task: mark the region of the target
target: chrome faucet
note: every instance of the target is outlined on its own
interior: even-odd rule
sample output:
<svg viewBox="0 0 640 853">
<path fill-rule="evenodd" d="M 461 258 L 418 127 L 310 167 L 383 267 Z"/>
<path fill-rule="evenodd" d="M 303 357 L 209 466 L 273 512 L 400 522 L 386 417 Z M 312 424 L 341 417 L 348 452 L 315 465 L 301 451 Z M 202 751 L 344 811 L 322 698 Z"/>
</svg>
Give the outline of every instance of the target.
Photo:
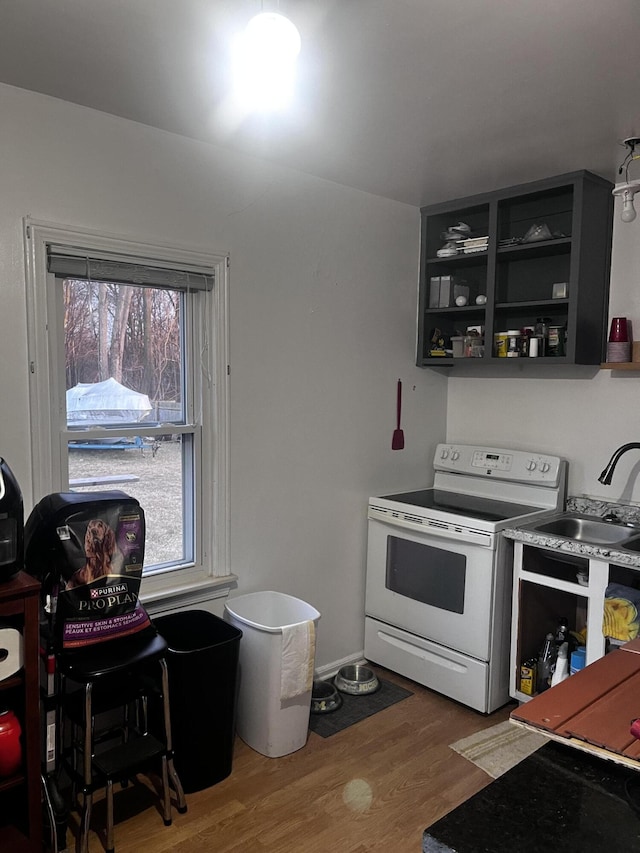
<svg viewBox="0 0 640 853">
<path fill-rule="evenodd" d="M 598 478 L 599 482 L 605 485 L 610 485 L 611 483 L 613 474 L 618 461 L 623 454 L 629 450 L 634 449 L 640 449 L 640 443 L 634 443 L 636 442 L 622 445 L 615 451 L 604 469 Z"/>
</svg>

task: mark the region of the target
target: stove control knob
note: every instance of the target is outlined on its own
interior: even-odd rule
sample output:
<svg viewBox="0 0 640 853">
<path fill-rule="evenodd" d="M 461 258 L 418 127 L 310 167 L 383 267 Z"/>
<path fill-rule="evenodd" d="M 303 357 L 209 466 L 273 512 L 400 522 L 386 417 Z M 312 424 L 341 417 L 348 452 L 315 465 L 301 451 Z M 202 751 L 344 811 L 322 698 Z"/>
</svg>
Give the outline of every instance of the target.
<svg viewBox="0 0 640 853">
<path fill-rule="evenodd" d="M 542 473 L 547 473 L 550 469 L 550 464 L 547 462 L 542 462 L 540 466 L 540 469 Z"/>
<path fill-rule="evenodd" d="M 449 449 L 447 448 L 443 448 L 440 455 L 443 460 L 448 458 L 449 454 Z"/>
<path fill-rule="evenodd" d="M 528 471 L 534 471 L 536 468 L 536 462 L 532 459 L 527 462 L 527 463 L 526 467 Z"/>
<path fill-rule="evenodd" d="M 454 450 L 451 455 L 451 457 L 452 461 L 456 461 L 460 456 L 460 452 Z"/>
</svg>

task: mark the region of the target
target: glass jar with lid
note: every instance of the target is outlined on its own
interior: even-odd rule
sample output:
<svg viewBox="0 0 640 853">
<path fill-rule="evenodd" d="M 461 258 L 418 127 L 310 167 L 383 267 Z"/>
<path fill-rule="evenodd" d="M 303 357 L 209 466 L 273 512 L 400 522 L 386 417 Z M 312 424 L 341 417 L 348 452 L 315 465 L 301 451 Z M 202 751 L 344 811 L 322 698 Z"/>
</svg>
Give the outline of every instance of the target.
<svg viewBox="0 0 640 853">
<path fill-rule="evenodd" d="M 550 325 L 548 328 L 547 355 L 556 357 L 565 355 L 565 349 L 564 345 L 565 341 L 565 325 Z"/>
<path fill-rule="evenodd" d="M 511 358 L 516 357 L 520 357 L 521 341 L 520 329 L 512 330 L 507 330 L 507 351 L 506 355 Z"/>
</svg>

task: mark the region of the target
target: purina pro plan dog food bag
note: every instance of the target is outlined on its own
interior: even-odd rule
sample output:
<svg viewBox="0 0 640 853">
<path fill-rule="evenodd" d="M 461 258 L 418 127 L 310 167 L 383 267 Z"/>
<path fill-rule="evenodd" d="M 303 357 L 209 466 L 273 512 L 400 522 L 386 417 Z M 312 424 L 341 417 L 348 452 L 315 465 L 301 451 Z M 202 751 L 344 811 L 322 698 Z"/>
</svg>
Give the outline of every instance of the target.
<svg viewBox="0 0 640 853">
<path fill-rule="evenodd" d="M 58 493 L 45 497 L 33 511 L 25 527 L 25 563 L 29 572 L 39 577 L 49 597 L 49 609 L 55 608 L 54 630 L 58 641 L 66 650 L 131 635 L 149 626 L 151 620 L 138 600 L 144 560 L 145 532 L 145 514 L 138 501 L 120 491 L 96 493 Z"/>
</svg>

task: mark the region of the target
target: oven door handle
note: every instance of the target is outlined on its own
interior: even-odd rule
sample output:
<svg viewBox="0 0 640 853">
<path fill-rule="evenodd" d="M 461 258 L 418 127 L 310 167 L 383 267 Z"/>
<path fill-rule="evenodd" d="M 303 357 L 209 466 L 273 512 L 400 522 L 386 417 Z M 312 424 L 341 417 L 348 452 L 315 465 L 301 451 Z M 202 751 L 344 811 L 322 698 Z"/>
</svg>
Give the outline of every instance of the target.
<svg viewBox="0 0 640 853">
<path fill-rule="evenodd" d="M 374 508 L 370 508 L 367 515 L 370 520 L 382 523 L 392 528 L 402 528 L 428 536 L 436 536 L 456 542 L 468 543 L 490 548 L 494 547 L 494 534 L 470 529 L 466 527 L 449 524 L 442 527 L 440 522 L 436 521 L 421 523 L 412 522 L 402 518 L 396 517 L 390 518 Z"/>
</svg>

